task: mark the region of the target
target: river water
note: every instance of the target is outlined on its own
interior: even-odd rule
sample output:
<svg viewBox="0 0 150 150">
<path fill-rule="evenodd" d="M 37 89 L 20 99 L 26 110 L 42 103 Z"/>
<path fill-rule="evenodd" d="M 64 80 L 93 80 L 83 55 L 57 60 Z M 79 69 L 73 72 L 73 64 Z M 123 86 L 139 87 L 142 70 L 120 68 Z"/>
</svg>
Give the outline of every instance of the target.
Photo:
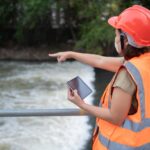
<svg viewBox="0 0 150 150">
<path fill-rule="evenodd" d="M 93 84 L 95 77 L 93 68 L 75 61 L 76 62 L 55 63 L 41 62 L 43 63 L 19 62 L 4 62 L 0 62 L 0 109 L 33 109 L 56 108 L 77 108 L 76 106 L 67 100 L 67 89 L 66 82 L 72 78 L 78 75 L 95 91 Z M 87 142 L 91 137 L 90 131 L 92 127 L 89 123 L 89 118 L 85 116 L 80 117 L 30 117 L 6 118 L 0 118 L 0 150 L 66 150 L 86 150 Z M 93 102 L 93 94 L 84 100 L 91 105 Z"/>
</svg>

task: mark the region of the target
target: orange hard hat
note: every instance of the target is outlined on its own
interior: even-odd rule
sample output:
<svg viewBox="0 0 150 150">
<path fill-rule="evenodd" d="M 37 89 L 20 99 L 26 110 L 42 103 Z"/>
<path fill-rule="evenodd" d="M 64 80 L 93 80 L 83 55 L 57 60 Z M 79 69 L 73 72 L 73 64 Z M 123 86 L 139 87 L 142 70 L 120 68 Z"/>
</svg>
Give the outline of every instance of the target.
<svg viewBox="0 0 150 150">
<path fill-rule="evenodd" d="M 142 6 L 138 5 L 133 5 L 133 6 L 126 9 L 118 16 L 115 16 L 108 19 L 108 23 L 112 26 L 117 29 L 121 29 L 121 30 L 129 35 L 130 39 L 132 38 L 134 42 L 137 46 L 138 47 L 150 46 L 150 10 Z"/>
</svg>

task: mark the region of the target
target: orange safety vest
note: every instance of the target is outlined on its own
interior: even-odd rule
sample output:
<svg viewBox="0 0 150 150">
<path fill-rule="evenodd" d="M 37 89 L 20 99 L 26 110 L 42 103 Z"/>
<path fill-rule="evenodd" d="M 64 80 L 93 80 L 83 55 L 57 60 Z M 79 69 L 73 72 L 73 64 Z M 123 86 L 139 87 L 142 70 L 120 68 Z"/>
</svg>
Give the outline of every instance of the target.
<svg viewBox="0 0 150 150">
<path fill-rule="evenodd" d="M 138 101 L 138 108 L 136 113 L 132 115 L 128 115 L 124 121 L 124 123 L 120 126 L 115 125 L 99 118 L 97 118 L 96 123 L 96 127 L 95 131 L 93 135 L 93 145 L 92 149 L 95 150 L 150 150 L 150 53 L 146 53 L 139 56 L 140 57 L 135 57 L 124 63 L 123 65 L 131 76 L 135 82 L 137 87 L 136 93 L 136 97 Z M 111 82 L 107 87 L 104 93 L 100 102 L 101 107 L 107 108 L 109 109 L 111 105 L 111 97 L 110 95 L 112 84 Z"/>
</svg>

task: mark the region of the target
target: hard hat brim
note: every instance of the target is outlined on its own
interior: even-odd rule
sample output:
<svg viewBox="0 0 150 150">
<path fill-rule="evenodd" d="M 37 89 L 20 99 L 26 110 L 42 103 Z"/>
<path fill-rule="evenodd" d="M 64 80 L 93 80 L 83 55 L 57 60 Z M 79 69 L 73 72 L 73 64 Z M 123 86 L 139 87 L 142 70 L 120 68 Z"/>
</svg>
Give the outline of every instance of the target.
<svg viewBox="0 0 150 150">
<path fill-rule="evenodd" d="M 114 16 L 110 18 L 109 17 L 108 22 L 112 27 L 117 28 L 118 16 Z"/>
</svg>

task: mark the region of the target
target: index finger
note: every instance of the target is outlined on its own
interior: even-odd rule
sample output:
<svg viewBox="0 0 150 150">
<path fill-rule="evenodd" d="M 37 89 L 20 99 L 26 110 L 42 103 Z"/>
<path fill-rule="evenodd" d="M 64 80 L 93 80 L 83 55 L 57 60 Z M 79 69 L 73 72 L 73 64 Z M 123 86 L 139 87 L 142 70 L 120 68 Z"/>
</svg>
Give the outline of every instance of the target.
<svg viewBox="0 0 150 150">
<path fill-rule="evenodd" d="M 58 57 L 59 55 L 59 53 L 55 53 L 53 54 L 49 53 L 48 55 L 51 57 Z"/>
</svg>

